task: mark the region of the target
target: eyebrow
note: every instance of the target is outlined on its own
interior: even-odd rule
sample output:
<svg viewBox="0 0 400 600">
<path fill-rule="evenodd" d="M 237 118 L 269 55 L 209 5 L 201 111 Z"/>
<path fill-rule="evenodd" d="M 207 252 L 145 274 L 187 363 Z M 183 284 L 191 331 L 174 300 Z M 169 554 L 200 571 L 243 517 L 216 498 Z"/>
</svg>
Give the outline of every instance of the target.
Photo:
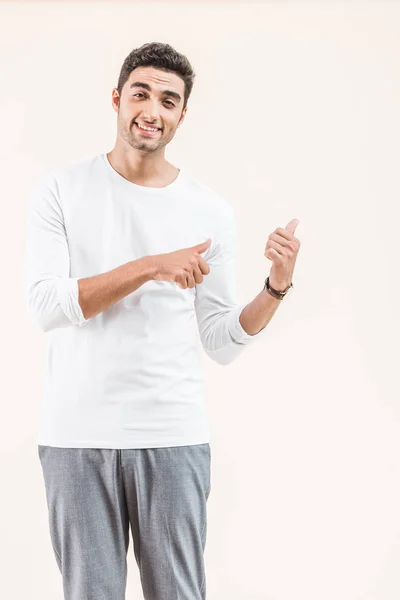
<svg viewBox="0 0 400 600">
<path fill-rule="evenodd" d="M 179 103 L 181 101 L 181 97 L 178 93 L 171 90 L 162 90 L 160 94 L 165 95 L 175 98 Z M 151 91 L 151 90 L 150 86 L 146 83 L 142 82 L 135 82 L 130 85 L 130 89 L 134 87 L 140 87 L 145 89 L 149 91 Z"/>
</svg>

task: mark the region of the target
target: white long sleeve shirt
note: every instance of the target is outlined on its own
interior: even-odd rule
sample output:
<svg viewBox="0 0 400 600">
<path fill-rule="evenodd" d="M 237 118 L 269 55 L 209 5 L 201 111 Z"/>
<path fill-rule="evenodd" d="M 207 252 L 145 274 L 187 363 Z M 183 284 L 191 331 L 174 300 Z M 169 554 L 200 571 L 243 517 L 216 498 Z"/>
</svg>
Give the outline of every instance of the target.
<svg viewBox="0 0 400 600">
<path fill-rule="evenodd" d="M 26 296 L 28 313 L 37 325 L 50 335 L 46 355 L 44 395 L 41 407 L 37 443 L 41 445 L 88 448 L 150 448 L 198 444 L 210 442 L 210 430 L 204 402 L 204 379 L 200 352 L 202 346 L 210 358 L 222 365 L 230 364 L 249 343 L 264 335 L 266 327 L 254 335 L 247 334 L 240 324 L 239 316 L 245 305 L 236 303 L 236 231 L 234 211 L 223 197 L 181 169 L 175 182 L 161 188 L 144 187 L 128 181 L 113 168 L 105 153 L 45 173 L 37 178 L 29 195 L 26 244 Z M 182 289 L 174 282 L 151 280 L 93 317 L 85 319 L 78 301 L 78 279 L 100 274 L 144 256 L 170 252 L 203 242 L 212 237 L 211 245 L 202 255 L 211 270 L 195 288 Z"/>
</svg>

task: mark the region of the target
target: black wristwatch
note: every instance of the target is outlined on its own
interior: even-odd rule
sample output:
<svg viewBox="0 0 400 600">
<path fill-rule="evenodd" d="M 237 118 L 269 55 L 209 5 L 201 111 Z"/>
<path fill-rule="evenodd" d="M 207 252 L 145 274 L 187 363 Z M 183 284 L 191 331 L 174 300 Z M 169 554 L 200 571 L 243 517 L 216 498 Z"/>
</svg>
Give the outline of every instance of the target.
<svg viewBox="0 0 400 600">
<path fill-rule="evenodd" d="M 264 289 L 271 295 L 275 298 L 281 300 L 285 297 L 290 289 L 294 287 L 292 282 L 285 290 L 279 291 L 275 290 L 270 286 L 269 281 L 269 276 L 268 276 L 265 281 Z"/>
</svg>

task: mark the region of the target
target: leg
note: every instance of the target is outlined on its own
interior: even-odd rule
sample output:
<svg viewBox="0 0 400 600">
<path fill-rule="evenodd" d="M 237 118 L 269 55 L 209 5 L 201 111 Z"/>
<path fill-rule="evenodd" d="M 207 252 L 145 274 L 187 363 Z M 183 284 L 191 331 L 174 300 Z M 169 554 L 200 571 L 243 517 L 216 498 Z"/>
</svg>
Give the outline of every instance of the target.
<svg viewBox="0 0 400 600">
<path fill-rule="evenodd" d="M 188 446 L 130 450 L 122 450 L 122 469 L 136 559 L 139 568 L 143 591 L 145 600 L 206 600 L 206 581 L 204 559 L 204 552 L 206 541 L 207 520 L 206 505 L 210 492 L 210 464 L 211 458 L 210 447 L 208 443 Z"/>
<path fill-rule="evenodd" d="M 127 569 L 126 557 L 129 541 L 129 522 L 120 473 L 120 451 L 111 449 L 71 448 L 62 448 L 47 446 L 37 446 L 44 476 L 49 517 L 50 535 L 55 557 L 63 579 L 64 599 L 69 600 L 125 600 Z"/>
</svg>

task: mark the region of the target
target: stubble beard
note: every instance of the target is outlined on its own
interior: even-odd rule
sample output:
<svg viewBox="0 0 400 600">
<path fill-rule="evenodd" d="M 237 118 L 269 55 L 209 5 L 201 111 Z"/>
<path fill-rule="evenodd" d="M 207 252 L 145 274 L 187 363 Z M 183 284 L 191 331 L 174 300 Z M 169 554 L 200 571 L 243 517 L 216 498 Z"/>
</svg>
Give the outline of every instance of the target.
<svg viewBox="0 0 400 600">
<path fill-rule="evenodd" d="M 149 137 L 148 140 L 140 140 L 137 136 L 135 130 L 134 132 L 135 125 L 133 122 L 129 131 L 125 131 L 124 137 L 129 144 L 134 148 L 141 151 L 153 152 L 159 148 L 159 140 L 152 140 Z"/>
</svg>

